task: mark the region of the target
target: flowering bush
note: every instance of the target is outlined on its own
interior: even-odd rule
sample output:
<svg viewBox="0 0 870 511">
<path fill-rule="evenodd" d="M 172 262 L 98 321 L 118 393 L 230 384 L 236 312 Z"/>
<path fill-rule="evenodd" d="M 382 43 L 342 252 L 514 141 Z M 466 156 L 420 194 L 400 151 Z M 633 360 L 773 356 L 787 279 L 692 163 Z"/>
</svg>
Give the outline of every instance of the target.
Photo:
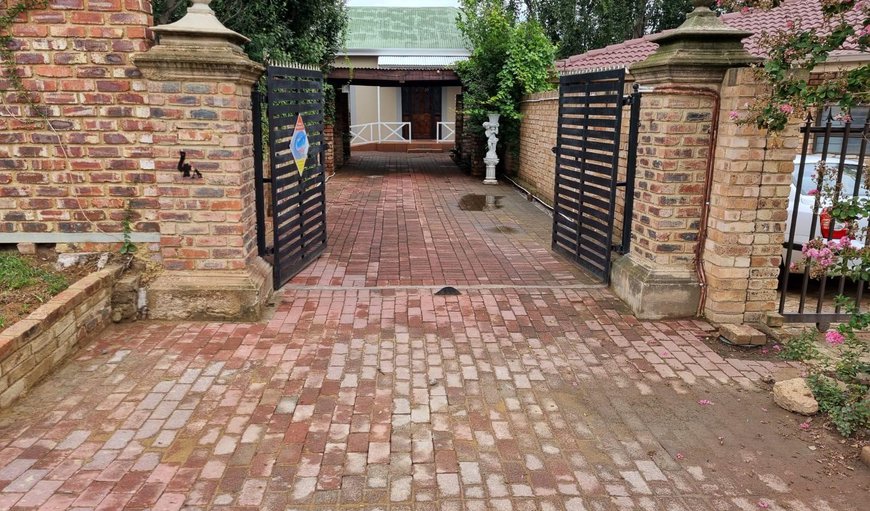
<svg viewBox="0 0 870 511">
<path fill-rule="evenodd" d="M 771 86 L 767 97 L 760 97 L 750 109 L 750 116 L 742 121 L 777 132 L 784 129 L 790 116 L 804 116 L 810 107 L 838 104 L 848 117 L 851 108 L 870 99 L 870 65 L 861 65 L 827 78 L 817 85 L 809 83 L 809 73 L 817 66 L 827 60 L 832 53 L 844 50 L 856 50 L 867 51 L 870 47 L 870 0 L 820 0 L 824 21 L 822 27 L 802 27 L 798 21 L 789 21 L 778 31 L 762 35 L 759 44 L 768 51 L 766 61 L 758 68 L 761 76 Z M 716 0 L 720 9 L 749 13 L 754 9 L 768 9 L 778 6 L 783 0 Z"/>
<path fill-rule="evenodd" d="M 800 338 L 787 344 L 784 355 L 790 358 L 803 360 L 809 363 L 811 375 L 808 382 L 820 405 L 820 409 L 831 417 L 833 423 L 842 434 L 849 435 L 870 425 L 870 345 L 862 333 L 870 324 L 870 312 L 861 310 L 853 299 L 837 295 L 835 305 L 849 315 L 849 321 L 837 325 L 825 333 L 824 339 L 830 347 L 828 356 L 814 347 L 815 332 L 807 332 Z M 864 196 L 852 197 L 853 190 L 843 190 L 840 172 L 821 161 L 813 176 L 817 186 L 814 204 L 814 215 L 820 217 L 823 229 L 818 237 L 807 242 L 802 248 L 803 260 L 793 269 L 806 270 L 812 278 L 842 277 L 860 282 L 863 287 L 870 279 L 870 249 L 854 242 L 868 239 L 870 212 L 870 198 Z M 862 173 L 865 180 L 870 181 L 870 168 L 865 168 Z"/>
</svg>

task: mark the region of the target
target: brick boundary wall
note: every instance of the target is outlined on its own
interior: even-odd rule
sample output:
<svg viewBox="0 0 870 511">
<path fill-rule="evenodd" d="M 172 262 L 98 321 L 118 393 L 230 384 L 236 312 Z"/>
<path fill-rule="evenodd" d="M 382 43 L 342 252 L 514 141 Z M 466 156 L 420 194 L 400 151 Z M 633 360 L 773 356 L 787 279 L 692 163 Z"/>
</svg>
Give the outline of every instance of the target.
<svg viewBox="0 0 870 511">
<path fill-rule="evenodd" d="M 553 207 L 554 200 L 556 158 L 551 148 L 556 146 L 557 140 L 559 93 L 558 89 L 525 96 L 521 104 L 520 147 L 517 165 L 517 176 L 520 183 L 541 200 Z M 619 148 L 618 181 L 624 181 L 626 174 L 626 155 L 628 147 L 630 106 L 624 105 L 622 112 L 622 127 Z M 624 221 L 625 187 L 618 187 L 616 193 L 616 202 L 614 219 L 613 242 L 617 244 L 621 243 Z M 628 76 L 623 94 L 631 94 L 634 81 Z"/>
<path fill-rule="evenodd" d="M 152 141 L 164 130 L 151 108 L 147 84 L 132 62 L 133 54 L 146 51 L 151 43 L 148 29 L 152 22 L 150 0 L 50 0 L 46 10 L 26 12 L 10 28 L 16 45 L 15 55 L 26 89 L 36 91 L 37 106 L 47 114 L 50 124 L 24 121 L 32 113 L 27 106 L 14 103 L 13 94 L 4 93 L 6 108 L 0 111 L 0 244 L 21 241 L 59 243 L 58 250 L 90 251 L 99 249 L 89 241 L 118 242 L 127 204 L 135 210 L 133 241 L 158 242 L 157 210 L 159 206 Z M 0 89 L 9 90 L 9 82 L 0 82 Z"/>
<path fill-rule="evenodd" d="M 559 90 L 531 94 L 523 99 L 520 109 L 522 120 L 520 126 L 520 145 L 517 176 L 523 185 L 527 185 L 530 192 L 552 206 L 554 197 L 555 157 L 551 149 L 556 145 L 557 135 Z"/>
<path fill-rule="evenodd" d="M 53 369 L 60 365 L 82 345 L 87 338 L 97 334 L 111 323 L 112 293 L 113 284 L 120 273 L 120 266 L 111 266 L 82 278 L 41 306 L 28 316 L 0 332 L 0 408 L 4 408 L 28 391 Z"/>
</svg>

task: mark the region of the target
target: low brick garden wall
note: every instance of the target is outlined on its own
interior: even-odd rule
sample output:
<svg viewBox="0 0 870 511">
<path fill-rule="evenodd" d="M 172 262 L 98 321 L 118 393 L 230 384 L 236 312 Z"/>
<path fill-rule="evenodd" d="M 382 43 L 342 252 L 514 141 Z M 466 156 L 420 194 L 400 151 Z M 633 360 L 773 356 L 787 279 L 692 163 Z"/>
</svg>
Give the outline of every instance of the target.
<svg viewBox="0 0 870 511">
<path fill-rule="evenodd" d="M 112 296 L 113 285 L 120 272 L 120 267 L 111 266 L 81 279 L 37 309 L 26 318 L 15 323 L 0 333 L 0 408 L 4 408 L 28 391 L 53 369 L 61 364 L 89 337 L 99 332 L 111 322 Z"/>
</svg>

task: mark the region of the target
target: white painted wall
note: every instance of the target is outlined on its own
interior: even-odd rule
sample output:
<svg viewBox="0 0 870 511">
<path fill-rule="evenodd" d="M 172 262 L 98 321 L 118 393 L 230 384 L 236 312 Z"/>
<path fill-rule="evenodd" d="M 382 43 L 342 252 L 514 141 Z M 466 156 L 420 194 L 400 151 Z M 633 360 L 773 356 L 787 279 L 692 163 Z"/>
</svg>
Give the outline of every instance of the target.
<svg viewBox="0 0 870 511">
<path fill-rule="evenodd" d="M 397 87 L 383 87 L 350 85 L 350 109 L 351 125 L 358 125 L 379 122 L 401 122 L 401 89 Z M 382 135 L 385 140 L 401 140 L 397 137 L 387 137 L 388 131 L 382 127 Z M 378 101 L 378 89 L 380 89 L 380 101 Z M 380 118 L 378 114 L 378 104 L 380 104 Z"/>
</svg>

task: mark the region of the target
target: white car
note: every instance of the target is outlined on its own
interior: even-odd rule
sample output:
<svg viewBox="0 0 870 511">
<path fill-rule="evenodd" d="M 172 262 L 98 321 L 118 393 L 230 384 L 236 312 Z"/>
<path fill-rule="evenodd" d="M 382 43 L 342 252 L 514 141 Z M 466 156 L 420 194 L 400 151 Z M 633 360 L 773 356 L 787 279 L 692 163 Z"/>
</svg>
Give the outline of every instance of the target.
<svg viewBox="0 0 870 511">
<path fill-rule="evenodd" d="M 817 188 L 817 183 L 813 176 L 821 159 L 819 155 L 807 155 L 804 167 L 794 238 L 789 248 L 791 226 L 798 176 L 800 168 L 800 154 L 794 159 L 794 170 L 789 195 L 788 216 L 785 228 L 785 238 L 782 256 L 784 264 L 790 247 L 792 251 L 790 264 L 799 263 L 803 260 L 802 247 L 809 239 L 813 213 L 813 206 L 817 197 L 809 193 Z M 845 159 L 842 181 L 842 188 L 845 194 L 851 196 L 853 192 L 859 163 L 855 160 Z M 816 226 L 814 232 L 814 238 L 825 237 L 828 233 L 828 221 L 822 230 L 821 211 L 816 219 Z M 845 234 L 845 230 L 841 224 L 835 224 L 832 239 L 839 239 Z M 828 167 L 836 170 L 839 159 L 839 154 L 828 159 Z M 862 182 L 858 192 L 859 196 L 870 196 L 870 192 Z M 860 249 L 864 246 L 863 240 L 853 240 L 851 245 Z M 858 223 L 861 228 L 866 227 L 867 223 L 866 219 Z"/>
</svg>

